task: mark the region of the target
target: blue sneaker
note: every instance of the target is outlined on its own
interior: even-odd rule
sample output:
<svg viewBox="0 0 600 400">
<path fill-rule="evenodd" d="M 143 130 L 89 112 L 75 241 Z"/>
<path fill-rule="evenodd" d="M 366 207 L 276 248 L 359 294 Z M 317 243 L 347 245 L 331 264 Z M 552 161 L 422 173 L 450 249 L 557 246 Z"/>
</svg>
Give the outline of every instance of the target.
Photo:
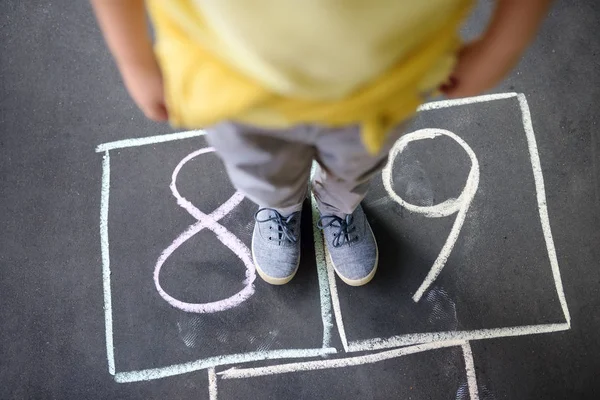
<svg viewBox="0 0 600 400">
<path fill-rule="evenodd" d="M 264 281 L 274 285 L 281 285 L 289 282 L 297 272 L 300 260 L 300 232 L 301 212 L 296 212 L 284 217 L 276 209 L 262 208 L 255 215 L 255 224 L 252 242 L 252 255 L 258 273 Z"/>
<path fill-rule="evenodd" d="M 318 228 L 323 230 L 328 256 L 338 276 L 347 284 L 353 286 L 361 286 L 371 281 L 376 272 L 378 261 L 378 247 L 371 228 L 360 204 L 355 211 L 344 218 L 333 215 L 322 215 L 318 223 Z"/>
</svg>

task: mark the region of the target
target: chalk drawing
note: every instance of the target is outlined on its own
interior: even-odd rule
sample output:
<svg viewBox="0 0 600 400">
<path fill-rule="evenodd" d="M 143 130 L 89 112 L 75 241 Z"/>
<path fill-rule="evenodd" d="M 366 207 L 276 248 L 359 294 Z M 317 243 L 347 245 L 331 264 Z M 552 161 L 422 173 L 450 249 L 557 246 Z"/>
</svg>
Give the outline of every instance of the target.
<svg viewBox="0 0 600 400">
<path fill-rule="evenodd" d="M 216 373 L 216 377 L 214 385 L 217 386 L 219 379 L 225 380 L 238 379 L 248 379 L 257 377 L 329 369 L 343 368 L 373 364 L 383 361 L 398 358 L 409 355 L 421 353 L 446 348 L 458 347 L 462 349 L 463 355 L 465 362 L 465 370 L 467 378 L 470 400 L 479 400 L 477 383 L 471 349 L 468 342 L 460 341 L 443 341 L 440 342 L 416 345 L 392 350 L 364 355 L 326 360 L 307 361 L 250 368 L 232 368 Z"/>
<path fill-rule="evenodd" d="M 529 109 L 525 95 L 515 93 L 502 93 L 460 99 L 430 102 L 419 107 L 420 112 L 498 100 L 516 98 L 520 108 L 533 171 L 538 209 L 557 294 L 565 319 L 565 323 L 557 323 L 472 330 L 417 333 L 355 341 L 347 341 L 333 268 L 328 263 L 320 230 L 314 229 L 316 257 L 321 299 L 321 313 L 323 324 L 323 347 L 318 349 L 286 349 L 224 355 L 163 367 L 124 372 L 115 372 L 108 224 L 110 177 L 110 154 L 111 150 L 192 138 L 204 135 L 204 131 L 193 131 L 106 143 L 98 146 L 95 151 L 104 153 L 103 162 L 100 220 L 100 234 L 102 250 L 102 271 L 108 368 L 118 382 L 148 381 L 208 368 L 209 394 L 211 400 L 217 400 L 217 379 L 238 379 L 285 373 L 362 365 L 415 353 L 456 346 L 461 347 L 464 359 L 470 400 L 480 400 L 472 351 L 469 341 L 513 336 L 537 334 L 568 330 L 572 327 L 549 222 L 542 172 Z M 161 296 L 174 306 L 191 312 L 213 312 L 237 306 L 252 294 L 255 275 L 249 251 L 241 241 L 217 222 L 242 201 L 243 196 L 238 192 L 209 215 L 203 213 L 178 193 L 176 185 L 177 174 L 183 165 L 196 156 L 210 152 L 211 148 L 204 148 L 190 154 L 179 163 L 172 175 L 171 190 L 179 205 L 191 214 L 197 220 L 164 250 L 156 264 L 155 282 Z M 477 158 L 469 146 L 454 133 L 439 129 L 424 129 L 404 136 L 393 148 L 389 163 L 383 173 L 384 185 L 391 199 L 410 211 L 434 218 L 458 214 L 446 242 L 427 276 L 412 298 L 418 302 L 442 270 L 458 236 L 470 204 L 477 189 L 479 174 Z M 244 262 L 246 269 L 245 285 L 241 292 L 227 299 L 205 304 L 189 304 L 173 298 L 162 290 L 158 278 L 162 264 L 176 248 L 202 229 L 209 229 Z M 440 136 L 448 136 L 460 144 L 471 159 L 471 168 L 465 187 L 457 199 L 450 199 L 433 206 L 417 206 L 404 201 L 392 188 L 391 171 L 394 159 L 412 141 L 436 138 Z M 332 308 L 344 350 L 348 352 L 369 352 L 365 355 L 333 359 L 316 360 L 251 368 L 233 368 L 217 373 L 215 367 L 270 359 L 311 358 L 337 354 L 337 349 L 330 347 L 333 324 Z M 314 196 L 311 200 L 314 222 L 319 217 Z M 386 348 L 391 350 L 375 353 Z"/>
<path fill-rule="evenodd" d="M 441 129 L 422 129 L 402 136 L 391 149 L 389 161 L 382 173 L 383 184 L 390 197 L 404 208 L 412 212 L 422 214 L 427 217 L 434 218 L 444 217 L 457 213 L 455 221 L 444 245 L 427 276 L 414 295 L 413 300 L 418 303 L 424 293 L 434 281 L 443 269 L 457 240 L 466 217 L 467 212 L 474 197 L 479 183 L 479 164 L 474 152 L 466 142 L 455 134 L 449 131 Z M 440 136 L 447 136 L 457 142 L 467 153 L 471 162 L 471 168 L 465 186 L 457 199 L 449 199 L 439 204 L 431 206 L 420 206 L 409 203 L 400 197 L 393 189 L 393 181 L 392 170 L 395 158 L 405 149 L 408 143 L 419 140 L 432 139 Z"/>
<path fill-rule="evenodd" d="M 341 342 L 347 342 L 346 351 L 351 352 L 373 351 L 430 342 L 453 340 L 460 340 L 467 341 L 557 332 L 570 329 L 571 322 L 551 232 L 547 208 L 542 172 L 529 109 L 525 96 L 517 93 L 501 93 L 461 99 L 438 101 L 424 104 L 418 108 L 420 112 L 484 102 L 516 98 L 519 104 L 525 134 L 527 139 L 535 186 L 539 214 L 546 245 L 549 257 L 557 295 L 565 318 L 565 322 L 483 329 L 402 334 L 384 338 L 376 338 L 352 341 L 347 341 L 341 310 L 337 313 L 338 307 L 334 307 Z M 431 207 L 420 207 L 407 203 L 407 208 L 424 213 L 431 213 L 432 217 L 441 216 L 445 213 L 452 213 L 452 209 L 461 208 L 460 200 L 465 200 L 466 186 L 458 200 L 450 200 Z M 335 279 L 330 280 L 332 301 L 334 305 L 339 303 Z M 389 168 L 393 162 L 393 157 L 390 157 L 390 163 L 386 166 L 388 177 L 383 179 L 384 185 L 387 181 L 389 186 L 391 172 Z M 398 201 L 399 196 L 392 190 L 388 191 L 394 201 Z M 439 129 L 416 131 L 424 133 L 439 131 Z M 412 136 L 412 140 L 418 140 L 416 136 Z M 457 225 L 455 220 L 453 228 Z M 430 283 L 424 280 L 424 284 Z"/>
<path fill-rule="evenodd" d="M 116 371 L 114 353 L 115 355 L 111 279 L 108 224 L 111 168 L 110 163 L 110 151 L 114 150 L 192 138 L 204 135 L 204 131 L 192 131 L 135 139 L 128 139 L 102 144 L 97 147 L 95 151 L 103 153 L 100 218 L 100 234 L 105 325 L 105 333 L 108 368 L 109 373 L 114 376 L 115 381 L 119 383 L 146 381 L 182 374 L 223 365 L 237 364 L 272 359 L 287 359 L 321 357 L 337 353 L 337 349 L 330 347 L 331 333 L 333 326 L 326 268 L 323 263 L 317 267 L 319 279 L 321 312 L 323 325 L 323 342 L 321 348 L 268 350 L 234 354 L 220 355 L 183 363 L 154 368 L 128 371 Z M 172 176 L 171 189 L 179 203 L 198 220 L 186 232 L 206 227 L 219 235 L 223 233 L 215 223 L 242 200 L 238 192 L 210 215 L 206 215 L 197 209 L 178 194 Z M 195 151 L 180 162 L 179 169 L 194 156 Z M 206 148 L 197 151 L 202 154 L 212 151 L 212 149 Z M 175 179 L 177 174 L 174 170 Z"/>
<path fill-rule="evenodd" d="M 195 218 L 197 222 L 191 225 L 181 234 L 163 251 L 157 261 L 154 272 L 154 281 L 159 294 L 171 305 L 186 312 L 205 313 L 210 313 L 222 311 L 235 307 L 249 298 L 254 292 L 253 282 L 256 278 L 255 267 L 247 247 L 239 238 L 217 222 L 242 201 L 244 197 L 242 193 L 237 192 L 228 200 L 209 215 L 202 212 L 181 195 L 176 186 L 178 174 L 184 165 L 197 156 L 215 151 L 208 147 L 193 152 L 181 160 L 174 170 L 170 187 L 172 194 L 177 198 L 177 203 Z M 225 299 L 208 303 L 186 303 L 171 296 L 160 286 L 160 272 L 164 263 L 174 251 L 189 239 L 205 228 L 215 233 L 217 238 L 243 262 L 246 268 L 246 277 L 243 282 L 244 286 L 239 292 Z"/>
</svg>

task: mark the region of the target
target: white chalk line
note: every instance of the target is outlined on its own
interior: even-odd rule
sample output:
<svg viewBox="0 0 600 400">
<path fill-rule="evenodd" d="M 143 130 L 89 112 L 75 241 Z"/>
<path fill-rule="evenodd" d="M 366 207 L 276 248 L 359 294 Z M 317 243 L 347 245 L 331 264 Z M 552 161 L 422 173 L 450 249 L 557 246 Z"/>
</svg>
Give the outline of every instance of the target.
<svg viewBox="0 0 600 400">
<path fill-rule="evenodd" d="M 104 300 L 105 332 L 108 368 L 111 375 L 115 375 L 114 345 L 113 338 L 112 298 L 111 293 L 109 244 L 108 237 L 108 215 L 109 203 L 110 181 L 110 156 L 107 150 L 103 156 L 102 169 L 101 202 L 100 217 L 101 254 L 102 264 L 103 296 Z"/>
<path fill-rule="evenodd" d="M 497 100 L 506 99 L 517 96 L 517 93 L 513 92 L 507 92 L 505 93 L 500 93 L 476 96 L 457 99 L 452 99 L 446 100 L 436 101 L 425 103 L 418 107 L 417 111 L 426 111 L 451 107 L 471 104 L 487 102 Z"/>
<path fill-rule="evenodd" d="M 218 376 L 223 379 L 242 379 L 254 377 L 304 371 L 309 371 L 347 367 L 369 364 L 431 350 L 458 346 L 462 346 L 464 342 L 460 341 L 441 342 L 424 344 L 359 356 L 325 360 L 309 361 L 252 368 L 233 368 L 217 373 Z"/>
<path fill-rule="evenodd" d="M 529 325 L 510 327 L 470 330 L 417 333 L 398 335 L 387 338 L 374 338 L 370 339 L 353 341 L 349 343 L 349 352 L 371 351 L 385 349 L 424 343 L 433 343 L 441 341 L 448 341 L 452 340 L 467 341 L 531 335 L 570 330 L 570 325 L 566 323 L 554 323 L 550 324 Z"/>
<path fill-rule="evenodd" d="M 96 152 L 102 152 L 122 148 L 136 147 L 150 144 L 161 143 L 196 137 L 205 135 L 205 130 L 191 130 L 193 131 L 188 131 L 154 136 L 138 138 L 125 139 L 101 144 L 96 147 Z"/>
<path fill-rule="evenodd" d="M 330 290 L 333 308 L 338 331 L 340 338 L 344 351 L 348 352 L 348 343 L 344 325 L 343 320 L 340 302 L 338 293 L 335 274 L 334 270 L 329 253 L 327 248 L 325 246 L 325 259 Z"/>
<path fill-rule="evenodd" d="M 327 304 L 327 322 L 331 327 L 328 334 L 329 344 L 331 341 L 331 330 L 333 326 L 331 311 L 332 306 L 338 331 L 343 348 L 347 353 L 347 341 L 343 323 L 339 299 L 333 270 L 325 244 L 323 235 L 317 224 L 320 214 L 317 202 L 311 188 L 310 195 L 313 220 L 313 234 L 317 267 L 319 275 L 319 283 L 321 290 L 322 304 Z M 310 176 L 311 182 L 318 167 L 317 162 L 313 161 L 311 168 Z M 325 302 L 322 298 L 326 296 Z M 331 299 L 331 304 L 328 300 Z"/>
<path fill-rule="evenodd" d="M 465 363 L 466 374 L 467 378 L 467 382 L 470 396 L 470 400 L 479 400 L 478 386 L 477 383 L 475 367 L 471 347 L 468 341 L 462 345 L 463 355 Z"/>
<path fill-rule="evenodd" d="M 525 95 L 521 93 L 517 96 L 522 115 L 523 124 L 527 139 L 528 145 L 536 188 L 536 194 L 538 207 L 542 228 L 557 292 L 560 304 L 567 323 L 570 327 L 571 321 L 559 267 L 548 214 L 544 182 L 540 159 L 533 128 L 530 110 Z"/>
<path fill-rule="evenodd" d="M 208 382 L 209 396 L 209 400 L 217 400 L 218 394 L 217 378 L 214 367 L 212 367 L 208 369 Z"/>
<path fill-rule="evenodd" d="M 321 314 L 323 326 L 323 348 L 330 347 L 331 343 L 333 326 L 331 305 L 330 300 L 330 290 L 327 275 L 327 268 L 325 258 L 324 244 L 321 231 L 317 227 L 317 222 L 319 218 L 319 213 L 317 205 L 313 195 L 311 193 L 311 208 L 313 227 L 313 234 L 315 254 L 320 294 Z"/>
<path fill-rule="evenodd" d="M 447 130 L 430 128 L 420 130 L 404 135 L 394 145 L 390 153 L 389 160 L 382 172 L 382 179 L 386 191 L 393 200 L 409 211 L 421 214 L 431 218 L 445 217 L 457 212 L 457 215 L 447 239 L 423 282 L 413 296 L 413 300 L 417 302 L 440 274 L 446 263 L 458 238 L 466 217 L 468 210 L 477 190 L 479 182 L 479 164 L 476 156 L 472 149 L 462 138 Z M 451 138 L 459 144 L 469 156 L 471 163 L 471 168 L 466 183 L 458 199 L 450 199 L 432 206 L 420 206 L 409 203 L 400 197 L 393 189 L 393 176 L 392 172 L 395 159 L 406 147 L 412 141 L 428 139 L 433 139 L 440 136 L 446 136 Z"/>
<path fill-rule="evenodd" d="M 231 364 L 238 364 L 256 361 L 274 359 L 297 358 L 305 358 L 318 357 L 337 353 L 336 348 L 319 348 L 317 349 L 291 349 L 263 351 L 217 356 L 169 366 L 133 371 L 121 372 L 117 372 L 114 377 L 116 382 L 121 383 L 148 381 L 187 373 L 213 367 Z"/>
<path fill-rule="evenodd" d="M 215 151 L 210 146 L 195 151 L 183 158 L 174 169 L 170 186 L 171 192 L 177 200 L 177 204 L 198 220 L 191 225 L 174 240 L 161 254 L 156 262 L 153 277 L 155 286 L 161 297 L 173 306 L 186 312 L 205 313 L 212 313 L 230 309 L 240 304 L 253 295 L 254 291 L 253 283 L 256 278 L 255 266 L 251 258 L 249 249 L 242 241 L 218 222 L 244 199 L 244 195 L 239 191 L 235 193 L 224 203 L 209 215 L 202 212 L 189 201 L 181 195 L 177 188 L 177 178 L 181 169 L 187 162 L 200 155 Z M 160 272 L 166 260 L 184 243 L 206 227 L 214 233 L 219 241 L 233 252 L 243 263 L 246 269 L 246 276 L 243 282 L 244 286 L 240 291 L 225 299 L 206 303 L 190 303 L 179 300 L 166 293 L 160 283 Z"/>
</svg>

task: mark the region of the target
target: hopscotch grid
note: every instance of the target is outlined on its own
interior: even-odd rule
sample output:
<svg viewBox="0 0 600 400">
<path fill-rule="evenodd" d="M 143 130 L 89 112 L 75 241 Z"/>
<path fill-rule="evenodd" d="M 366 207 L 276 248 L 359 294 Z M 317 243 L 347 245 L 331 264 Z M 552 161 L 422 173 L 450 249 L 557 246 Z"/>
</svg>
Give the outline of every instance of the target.
<svg viewBox="0 0 600 400">
<path fill-rule="evenodd" d="M 307 361 L 284 364 L 277 364 L 268 366 L 244 368 L 232 368 L 216 373 L 217 383 L 219 378 L 224 380 L 241 379 L 247 379 L 257 377 L 302 372 L 307 372 L 328 369 L 343 368 L 367 365 L 389 360 L 402 358 L 402 357 L 436 350 L 457 347 L 461 348 L 465 366 L 465 373 L 467 380 L 470 400 L 480 400 L 479 396 L 472 353 L 469 342 L 455 340 L 430 343 L 417 345 L 363 355 L 316 361 Z M 210 400 L 218 400 L 216 398 Z"/>
<path fill-rule="evenodd" d="M 422 343 L 429 343 L 439 340 L 476 340 L 564 331 L 570 329 L 571 325 L 570 316 L 566 300 L 548 217 L 542 170 L 532 125 L 530 112 L 525 95 L 521 93 L 509 92 L 471 97 L 467 98 L 438 101 L 422 104 L 417 111 L 427 111 L 464 105 L 480 103 L 517 97 L 521 112 L 523 126 L 528 144 L 535 185 L 539 213 L 556 289 L 562 311 L 565 317 L 566 323 L 553 323 L 489 329 L 478 329 L 467 331 L 458 331 L 404 334 L 385 338 L 375 338 L 363 340 L 350 341 L 345 349 L 348 352 L 373 351 L 381 349 L 412 345 Z M 336 321 L 340 338 L 344 343 L 347 339 L 340 306 L 340 316 L 336 315 Z M 330 280 L 332 301 L 336 312 L 336 304 L 340 304 L 335 281 Z"/>
<path fill-rule="evenodd" d="M 109 372 L 118 383 L 125 383 L 158 379 L 222 365 L 243 363 L 270 359 L 322 357 L 337 353 L 337 349 L 330 347 L 331 337 L 331 332 L 333 328 L 329 290 L 325 265 L 318 265 L 318 271 L 323 329 L 323 340 L 321 348 L 294 349 L 286 349 L 243 353 L 217 356 L 204 358 L 185 363 L 176 364 L 163 367 L 117 372 L 115 365 L 111 280 L 108 225 L 110 187 L 110 150 L 118 148 L 125 148 L 197 137 L 203 135 L 205 131 L 193 131 L 173 134 L 136 139 L 129 139 L 108 143 L 98 146 L 97 151 L 103 151 L 101 199 L 100 216 L 100 229 L 102 260 L 103 293 L 105 316 L 105 332 L 108 367 Z"/>
<path fill-rule="evenodd" d="M 470 400 L 480 400 L 475 368 L 471 346 L 468 341 L 442 341 L 417 345 L 370 354 L 319 361 L 307 361 L 258 367 L 244 368 L 232 368 L 216 373 L 214 368 L 209 369 L 209 386 L 210 400 L 217 400 L 217 391 L 218 377 L 225 380 L 238 379 L 247 379 L 257 377 L 290 373 L 311 371 L 367 365 L 415 354 L 447 348 L 460 347 L 462 351 Z"/>
<path fill-rule="evenodd" d="M 218 377 L 225 380 L 236 379 L 247 379 L 262 376 L 277 375 L 289 373 L 310 371 L 367 365 L 383 361 L 400 358 L 410 355 L 447 348 L 460 347 L 463 355 L 470 400 L 480 400 L 479 396 L 472 352 L 469 342 L 459 341 L 446 341 L 412 346 L 365 355 L 318 361 L 308 361 L 251 368 L 239 369 L 235 367 L 215 374 L 214 369 L 209 370 L 209 388 L 214 385 L 214 389 L 208 389 L 216 395 L 209 400 L 216 400 Z"/>
<path fill-rule="evenodd" d="M 331 303 L 335 304 L 335 296 L 339 304 L 337 292 L 328 294 L 332 303 L 321 301 L 321 308 L 324 330 L 323 349 L 293 349 L 248 353 L 211 357 L 190 362 L 152 369 L 124 372 L 115 372 L 113 337 L 112 303 L 110 279 L 110 265 L 108 239 L 108 206 L 110 179 L 110 150 L 141 146 L 202 136 L 206 133 L 201 130 L 109 142 L 97 146 L 96 152 L 104 152 L 102 182 L 100 226 L 102 253 L 102 264 L 107 353 L 109 372 L 114 375 L 117 382 L 130 382 L 156 379 L 185 373 L 206 368 L 212 368 L 223 365 L 234 364 L 270 359 L 315 357 L 338 353 L 335 348 L 328 347 L 327 333 L 332 329 Z M 457 340 L 468 345 L 468 340 L 475 340 L 563 331 L 571 328 L 571 322 L 551 231 L 546 202 L 542 170 L 532 125 L 530 111 L 524 94 L 511 92 L 479 96 L 462 99 L 435 101 L 421 105 L 417 111 L 426 111 L 517 97 L 520 106 L 532 164 L 539 212 L 556 288 L 563 313 L 567 322 L 562 323 L 531 325 L 514 327 L 427 333 L 419 333 L 355 341 L 348 343 L 347 352 L 369 351 L 413 345 L 419 346 Z M 322 283 L 328 281 L 326 254 L 322 252 L 324 260 L 317 263 L 322 301 L 325 288 Z M 470 386 L 471 400 L 478 400 L 473 398 Z M 340 324 L 344 330 L 340 315 Z"/>
</svg>

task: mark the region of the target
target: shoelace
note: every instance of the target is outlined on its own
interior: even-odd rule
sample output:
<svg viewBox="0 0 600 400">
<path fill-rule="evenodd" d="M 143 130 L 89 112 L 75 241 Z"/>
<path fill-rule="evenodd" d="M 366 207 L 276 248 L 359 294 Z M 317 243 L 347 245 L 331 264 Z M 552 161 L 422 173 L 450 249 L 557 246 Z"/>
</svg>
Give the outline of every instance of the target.
<svg viewBox="0 0 600 400">
<path fill-rule="evenodd" d="M 299 212 L 292 213 L 287 217 L 282 216 L 278 211 L 270 208 L 262 208 L 256 212 L 254 218 L 257 223 L 274 222 L 277 227 L 276 232 L 277 238 L 273 238 L 273 236 L 269 236 L 269 240 L 275 240 L 281 242 L 286 240 L 295 243 L 299 240 L 297 234 L 289 225 L 299 216 Z M 259 219 L 258 215 L 263 211 L 269 211 L 269 217 L 264 219 Z"/>
<path fill-rule="evenodd" d="M 352 243 L 358 240 L 358 235 L 351 235 L 356 231 L 356 227 L 353 224 L 353 220 L 352 215 L 347 215 L 344 219 L 334 215 L 330 216 L 322 216 L 317 223 L 318 228 L 322 230 L 328 227 L 338 228 L 333 232 L 334 238 L 331 244 L 337 248 L 347 243 L 348 244 Z"/>
</svg>

